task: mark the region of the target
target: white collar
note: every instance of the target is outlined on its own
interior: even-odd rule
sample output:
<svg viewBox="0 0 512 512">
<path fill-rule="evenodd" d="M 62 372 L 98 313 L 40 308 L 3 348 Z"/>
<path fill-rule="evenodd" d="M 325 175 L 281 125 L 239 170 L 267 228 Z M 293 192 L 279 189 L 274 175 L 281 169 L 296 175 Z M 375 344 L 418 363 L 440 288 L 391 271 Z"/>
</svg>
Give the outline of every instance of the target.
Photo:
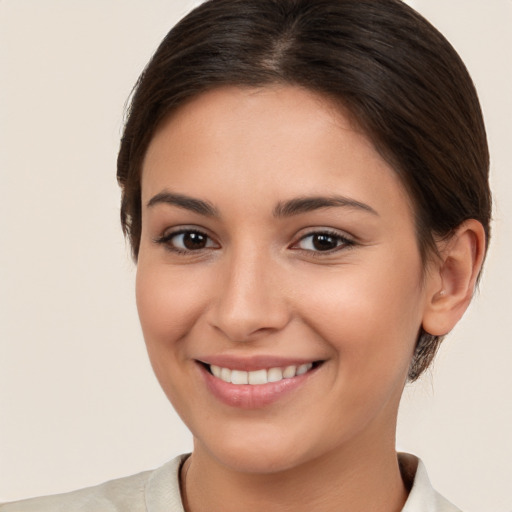
<svg viewBox="0 0 512 512">
<path fill-rule="evenodd" d="M 412 482 L 412 486 L 409 495 L 402 512 L 461 512 L 460 510 L 435 491 L 431 484 L 425 467 L 423 463 L 420 459 L 413 455 L 405 453 L 399 453 L 398 456 L 400 468 L 404 481 Z"/>
</svg>

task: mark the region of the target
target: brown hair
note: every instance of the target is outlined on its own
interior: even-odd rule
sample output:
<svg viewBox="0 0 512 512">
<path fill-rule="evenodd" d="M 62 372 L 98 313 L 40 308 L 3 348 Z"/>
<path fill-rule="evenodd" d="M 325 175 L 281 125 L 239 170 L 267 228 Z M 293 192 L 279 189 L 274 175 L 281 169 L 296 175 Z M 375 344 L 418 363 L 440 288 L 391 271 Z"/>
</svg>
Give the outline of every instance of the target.
<svg viewBox="0 0 512 512">
<path fill-rule="evenodd" d="M 435 238 L 450 236 L 463 221 L 472 218 L 481 222 L 489 239 L 491 199 L 488 183 L 489 158 L 485 130 L 478 98 L 471 79 L 461 59 L 447 40 L 428 22 L 400 0 L 208 0 L 191 12 L 168 33 L 140 77 L 134 89 L 119 152 L 117 175 L 122 190 L 121 223 L 131 243 L 133 258 L 137 259 L 141 233 L 141 202 L 140 173 L 145 153 L 155 131 L 162 120 L 186 101 L 206 91 L 223 85 L 256 86 L 279 83 L 301 86 L 340 102 L 351 113 L 382 155 L 398 173 L 414 205 L 418 243 L 423 260 L 436 252 Z M 408 377 L 413 381 L 427 368 L 435 354 L 441 339 L 421 330 Z"/>
</svg>

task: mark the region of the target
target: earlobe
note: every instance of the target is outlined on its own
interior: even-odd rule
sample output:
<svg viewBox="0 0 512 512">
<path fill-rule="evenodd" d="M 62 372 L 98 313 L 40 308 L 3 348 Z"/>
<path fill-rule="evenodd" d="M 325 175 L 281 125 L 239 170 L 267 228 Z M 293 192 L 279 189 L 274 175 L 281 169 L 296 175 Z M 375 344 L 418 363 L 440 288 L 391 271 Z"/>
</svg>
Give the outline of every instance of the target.
<svg viewBox="0 0 512 512">
<path fill-rule="evenodd" d="M 472 298 L 485 253 L 485 232 L 482 224 L 473 218 L 462 223 L 451 237 L 440 248 L 440 259 L 434 263 L 429 276 L 427 286 L 427 301 L 422 324 L 424 330 L 432 335 L 441 336 L 451 331 L 467 309 Z"/>
</svg>

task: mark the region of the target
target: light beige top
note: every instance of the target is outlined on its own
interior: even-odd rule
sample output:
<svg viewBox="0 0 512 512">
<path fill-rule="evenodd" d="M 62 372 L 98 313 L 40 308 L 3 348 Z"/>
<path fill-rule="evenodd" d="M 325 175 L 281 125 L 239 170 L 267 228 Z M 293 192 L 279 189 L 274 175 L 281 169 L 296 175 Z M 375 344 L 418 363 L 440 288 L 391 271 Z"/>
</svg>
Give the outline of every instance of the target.
<svg viewBox="0 0 512 512">
<path fill-rule="evenodd" d="M 184 512 L 179 489 L 179 468 L 188 455 L 183 455 L 170 461 L 158 469 L 111 481 L 92 487 L 68 493 L 25 500 L 0 505 L 0 512 Z M 405 480 L 413 482 L 411 491 L 402 512 L 462 512 L 441 496 L 432 488 L 425 468 L 422 462 L 414 456 L 406 454 L 399 454 L 400 467 Z"/>
</svg>

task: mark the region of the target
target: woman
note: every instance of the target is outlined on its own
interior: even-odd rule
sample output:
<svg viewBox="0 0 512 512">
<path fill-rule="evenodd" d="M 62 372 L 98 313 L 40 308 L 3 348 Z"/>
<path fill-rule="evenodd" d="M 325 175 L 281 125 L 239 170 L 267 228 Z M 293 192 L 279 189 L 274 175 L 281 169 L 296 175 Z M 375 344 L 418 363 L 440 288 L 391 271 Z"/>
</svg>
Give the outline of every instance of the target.
<svg viewBox="0 0 512 512">
<path fill-rule="evenodd" d="M 451 330 L 467 308 L 480 272 L 489 237 L 490 203 L 487 144 L 477 96 L 462 62 L 444 38 L 413 11 L 399 1 L 283 1 L 213 0 L 198 7 L 168 34 L 137 84 L 119 153 L 118 177 L 123 193 L 121 218 L 137 264 L 137 304 L 151 362 L 165 393 L 194 435 L 194 452 L 157 470 L 68 495 L 5 506 L 1 510 L 145 510 L 320 510 L 458 510 L 430 488 L 423 465 L 410 456 L 396 456 L 394 443 L 398 404 L 406 380 L 415 380 L 430 364 L 443 335 Z"/>
</svg>

